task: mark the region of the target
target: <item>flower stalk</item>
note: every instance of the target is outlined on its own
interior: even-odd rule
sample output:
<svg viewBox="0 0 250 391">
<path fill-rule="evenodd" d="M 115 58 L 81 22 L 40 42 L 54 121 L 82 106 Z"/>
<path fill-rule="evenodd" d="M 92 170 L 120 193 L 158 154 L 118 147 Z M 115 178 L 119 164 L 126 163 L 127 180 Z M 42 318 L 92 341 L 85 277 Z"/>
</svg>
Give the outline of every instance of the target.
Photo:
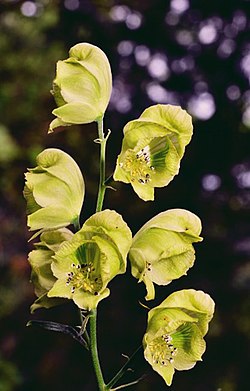
<svg viewBox="0 0 250 391">
<path fill-rule="evenodd" d="M 98 386 L 100 391 L 105 391 L 110 389 L 106 387 L 104 380 L 99 360 L 97 344 L 97 310 L 95 309 L 91 311 L 89 320 L 90 326 L 90 348 L 92 359 L 93 364 L 97 380 Z"/>
</svg>

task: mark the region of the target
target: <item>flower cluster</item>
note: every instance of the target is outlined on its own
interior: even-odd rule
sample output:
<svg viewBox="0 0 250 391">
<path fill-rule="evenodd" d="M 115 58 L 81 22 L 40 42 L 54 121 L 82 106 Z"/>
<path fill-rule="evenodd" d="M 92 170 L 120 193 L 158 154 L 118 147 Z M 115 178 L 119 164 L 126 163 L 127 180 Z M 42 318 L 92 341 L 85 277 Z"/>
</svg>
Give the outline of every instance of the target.
<svg viewBox="0 0 250 391">
<path fill-rule="evenodd" d="M 77 307 L 93 314 L 99 302 L 110 294 L 108 285 L 115 276 L 126 271 L 128 257 L 131 263 L 131 274 L 146 286 L 146 300 L 155 299 L 155 285 L 166 285 L 186 274 L 195 262 L 194 243 L 202 241 L 200 220 L 195 214 L 183 209 L 173 209 L 160 213 L 143 225 L 133 238 L 128 226 L 116 211 L 107 209 L 102 211 L 102 202 L 106 187 L 104 175 L 105 167 L 105 144 L 108 137 L 104 137 L 102 126 L 98 126 L 98 141 L 101 145 L 100 166 L 100 183 L 96 213 L 89 217 L 80 228 L 80 217 L 85 191 L 84 179 L 78 165 L 71 156 L 61 150 L 52 148 L 46 149 L 37 156 L 37 166 L 25 174 L 24 196 L 27 202 L 27 225 L 31 231 L 37 231 L 31 239 L 40 235 L 40 240 L 29 254 L 29 261 L 32 269 L 31 276 L 37 298 L 31 307 L 32 312 L 40 307 L 49 308 L 71 299 Z M 138 119 L 132 120 L 125 125 L 122 146 L 113 175 L 114 180 L 130 184 L 137 195 L 144 201 L 154 200 L 154 188 L 167 186 L 179 171 L 180 163 L 193 132 L 192 120 L 189 114 L 179 106 L 159 104 L 147 108 Z M 214 302 L 207 293 L 190 289 L 173 293 L 160 304 L 148 312 L 148 325 L 143 340 L 144 356 L 154 370 L 163 377 L 167 385 L 171 385 L 175 370 L 186 370 L 191 368 L 200 360 L 205 350 L 204 338 L 214 311 Z M 49 132 L 60 126 L 101 122 L 109 102 L 112 86 L 112 75 L 107 57 L 98 47 L 85 43 L 79 43 L 70 49 L 68 59 L 58 62 L 52 93 L 58 106 L 53 112 L 56 117 L 50 124 Z M 74 225 L 75 233 L 65 227 Z"/>
</svg>

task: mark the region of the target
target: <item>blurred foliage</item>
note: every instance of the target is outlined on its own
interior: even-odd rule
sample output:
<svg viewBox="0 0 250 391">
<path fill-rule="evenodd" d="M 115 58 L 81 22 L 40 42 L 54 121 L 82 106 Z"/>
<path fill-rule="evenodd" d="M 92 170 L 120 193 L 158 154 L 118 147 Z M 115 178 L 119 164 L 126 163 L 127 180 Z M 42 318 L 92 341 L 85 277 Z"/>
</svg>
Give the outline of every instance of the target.
<svg viewBox="0 0 250 391">
<path fill-rule="evenodd" d="M 7 361 L 2 359 L 0 355 L 0 391 L 13 391 L 18 384 L 20 384 L 21 379 L 19 374 L 15 366 L 11 363 Z"/>
<path fill-rule="evenodd" d="M 249 318 L 250 304 L 248 295 L 250 286 L 250 158 L 249 154 L 250 94 L 249 82 L 250 72 L 248 0 L 203 0 L 135 0 L 38 0 L 34 1 L 2 0 L 0 4 L 0 114 L 0 222 L 0 318 L 0 390 L 39 391 L 46 388 L 67 391 L 76 388 L 95 390 L 95 381 L 86 352 L 68 337 L 24 326 L 30 318 L 29 307 L 34 298 L 29 281 L 30 270 L 26 258 L 29 250 L 24 201 L 22 197 L 23 175 L 27 167 L 33 166 L 35 157 L 44 147 L 52 146 L 61 148 L 72 155 L 80 165 L 85 176 L 87 192 L 82 215 L 82 221 L 94 212 L 97 183 L 97 167 L 98 147 L 92 142 L 96 137 L 96 124 L 73 128 L 47 136 L 47 128 L 52 119 L 51 110 L 56 106 L 49 92 L 54 78 L 56 61 L 67 57 L 68 49 L 79 41 L 86 41 L 101 47 L 110 59 L 114 82 L 113 94 L 104 124 L 112 130 L 108 148 L 108 174 L 112 174 L 122 137 L 122 129 L 126 122 L 139 116 L 146 107 L 157 102 L 180 104 L 194 116 L 195 132 L 182 163 L 180 173 L 166 189 L 157 190 L 155 203 L 146 203 L 138 199 L 129 186 L 116 183 L 117 192 L 107 192 L 105 206 L 116 210 L 122 214 L 134 232 L 152 216 L 168 208 L 177 207 L 189 209 L 202 218 L 204 242 L 197 247 L 197 261 L 186 277 L 158 290 L 158 303 L 174 290 L 188 288 L 202 289 L 210 294 L 216 302 L 216 316 L 207 339 L 208 344 L 203 363 L 198 364 L 193 370 L 177 373 L 171 390 L 178 391 L 184 388 L 194 391 L 244 391 L 249 389 L 248 376 L 250 322 Z M 125 362 L 122 353 L 131 354 L 140 343 L 146 323 L 146 311 L 138 303 L 145 291 L 128 275 L 117 278 L 111 285 L 112 295 L 100 305 L 99 325 L 101 358 L 107 378 Z M 146 372 L 147 377 L 133 389 L 139 390 L 166 390 L 163 380 L 151 371 L 143 359 L 138 357 L 136 376 Z M 79 320 L 72 306 L 67 305 L 57 309 L 38 312 L 33 318 L 52 320 L 77 324 Z"/>
</svg>

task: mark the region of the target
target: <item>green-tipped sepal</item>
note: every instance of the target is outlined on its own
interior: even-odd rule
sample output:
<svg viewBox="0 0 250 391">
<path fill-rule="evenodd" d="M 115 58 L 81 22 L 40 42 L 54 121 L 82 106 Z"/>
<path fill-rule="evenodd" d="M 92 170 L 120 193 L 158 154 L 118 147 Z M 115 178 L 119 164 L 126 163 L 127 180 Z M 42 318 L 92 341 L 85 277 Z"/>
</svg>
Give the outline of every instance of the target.
<svg viewBox="0 0 250 391">
<path fill-rule="evenodd" d="M 77 223 L 81 210 L 84 197 L 84 181 L 80 170 L 74 159 L 64 152 L 58 149 L 51 148 L 43 151 L 37 157 L 37 167 L 30 169 L 25 175 L 26 180 L 24 190 L 24 196 L 27 202 L 27 212 L 28 216 L 27 223 L 31 231 L 40 230 L 56 229 Z"/>
<path fill-rule="evenodd" d="M 56 78 L 54 80 L 52 93 L 58 106 L 52 113 L 57 117 L 50 124 L 49 132 L 53 132 L 54 129 L 59 126 L 68 126 L 74 124 L 83 124 L 93 122 L 103 117 L 110 99 L 112 87 L 112 76 L 109 62 L 103 51 L 99 48 L 93 45 L 86 43 L 79 43 L 71 48 L 69 52 L 69 58 L 65 60 L 57 62 Z"/>
<path fill-rule="evenodd" d="M 52 266 L 53 273 L 57 280 L 48 294 L 49 297 L 62 297 L 72 299 L 79 308 L 89 310 L 96 308 L 99 302 L 108 296 L 110 292 L 107 286 L 110 281 L 118 274 L 124 273 L 126 269 L 126 259 L 132 240 L 132 236 L 127 224 L 123 221 L 121 216 L 114 211 L 108 210 L 104 210 L 93 215 L 86 221 L 80 231 L 75 234 L 71 240 L 63 244 L 57 253 L 55 254 Z"/>
<path fill-rule="evenodd" d="M 39 308 L 49 308 L 57 305 L 62 303 L 62 299 L 54 298 L 48 298 L 47 294 L 54 284 L 56 280 L 52 272 L 51 267 L 52 260 L 55 253 L 63 242 L 69 240 L 73 236 L 72 232 L 65 228 L 61 229 L 41 233 L 40 242 L 35 244 L 36 249 L 30 252 L 28 258 L 30 264 L 32 269 L 31 276 L 31 282 L 33 283 L 36 296 L 38 297 L 36 301 L 32 304 L 31 308 L 31 312 L 33 312 Z"/>
<path fill-rule="evenodd" d="M 140 281 L 144 282 L 146 286 L 147 292 L 146 300 L 152 300 L 155 296 L 154 283 L 158 285 L 168 285 L 172 280 L 177 279 L 186 274 L 189 268 L 193 266 L 195 259 L 195 252 L 192 244 L 203 240 L 200 236 L 201 228 L 201 221 L 196 215 L 186 210 L 180 209 L 171 209 L 157 215 L 147 222 L 137 233 L 134 237 L 129 254 L 129 258 L 131 262 L 131 267 L 132 275 Z"/>
<path fill-rule="evenodd" d="M 143 339 L 144 353 L 145 359 L 149 362 L 153 369 L 161 375 L 165 381 L 167 385 L 171 385 L 175 370 L 187 370 L 193 368 L 197 361 L 201 361 L 206 347 L 204 337 L 208 330 L 208 324 L 212 318 L 214 311 L 214 303 L 210 296 L 201 291 L 196 291 L 191 289 L 176 292 L 172 294 L 158 306 L 150 310 L 148 314 L 148 324 L 146 332 Z"/>
<path fill-rule="evenodd" d="M 190 142 L 193 130 L 192 121 L 191 116 L 184 110 L 177 106 L 159 104 L 150 107 L 143 112 L 139 119 L 134 120 L 127 123 L 124 129 L 124 136 L 121 153 L 118 157 L 116 167 L 114 174 L 114 180 L 132 184 L 131 185 L 140 198 L 146 201 L 154 199 L 154 187 L 165 187 L 179 171 L 180 162 L 185 150 L 186 145 Z"/>
</svg>

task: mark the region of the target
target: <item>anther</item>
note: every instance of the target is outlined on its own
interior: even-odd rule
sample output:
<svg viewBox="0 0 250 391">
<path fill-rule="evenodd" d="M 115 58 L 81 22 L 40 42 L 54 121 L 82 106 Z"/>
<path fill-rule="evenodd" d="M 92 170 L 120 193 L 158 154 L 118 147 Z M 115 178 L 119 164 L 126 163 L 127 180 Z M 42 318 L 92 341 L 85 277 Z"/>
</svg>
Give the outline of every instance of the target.
<svg viewBox="0 0 250 391">
<path fill-rule="evenodd" d="M 73 262 L 71 266 L 74 268 L 76 266 Z"/>
<path fill-rule="evenodd" d="M 174 360 L 173 358 L 170 358 L 169 361 L 171 364 L 175 361 Z"/>
<path fill-rule="evenodd" d="M 71 289 L 71 293 L 74 293 L 75 289 L 75 287 L 72 287 Z"/>
</svg>

